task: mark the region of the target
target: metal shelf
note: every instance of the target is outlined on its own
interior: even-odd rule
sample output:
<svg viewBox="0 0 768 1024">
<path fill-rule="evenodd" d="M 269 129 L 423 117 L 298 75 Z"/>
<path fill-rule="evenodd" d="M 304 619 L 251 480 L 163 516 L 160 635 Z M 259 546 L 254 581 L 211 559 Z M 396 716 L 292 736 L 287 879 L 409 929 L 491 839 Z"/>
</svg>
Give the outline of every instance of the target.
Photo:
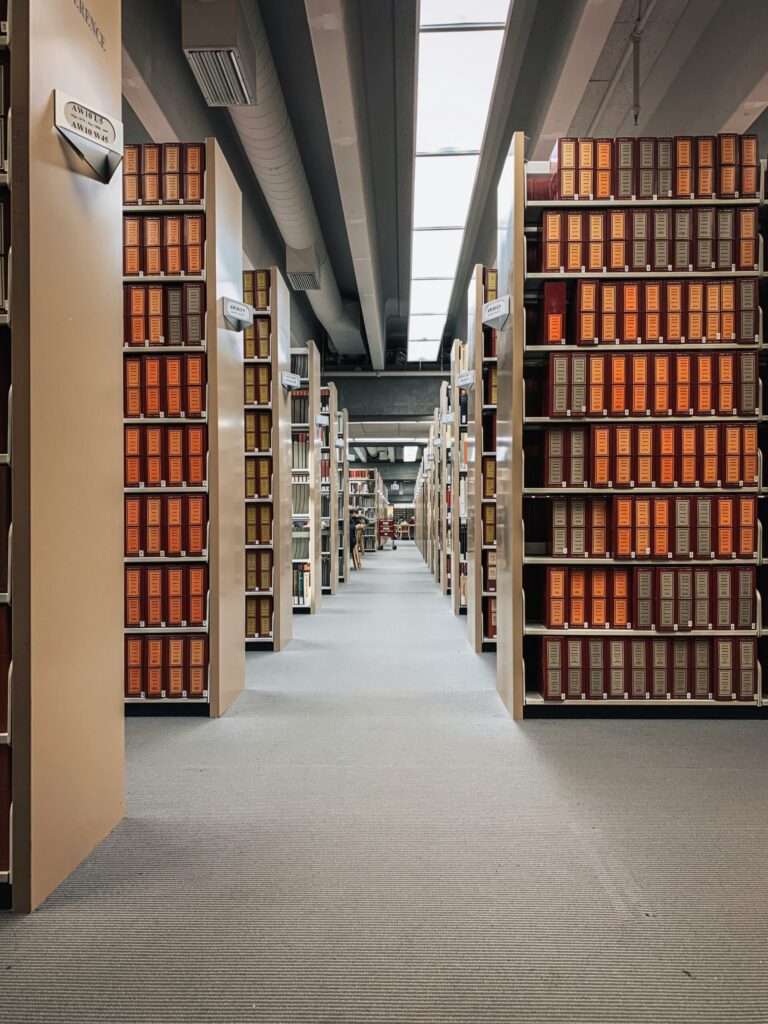
<svg viewBox="0 0 768 1024">
<path fill-rule="evenodd" d="M 664 566 L 696 566 L 694 567 L 760 565 L 757 554 L 750 558 L 718 559 L 687 559 L 679 558 L 659 559 L 645 558 L 617 559 L 613 556 L 601 557 L 583 556 L 585 557 L 569 556 L 525 555 L 523 561 L 525 565 L 565 565 L 592 565 L 622 568 Z"/>
<path fill-rule="evenodd" d="M 170 626 L 148 627 L 124 627 L 124 635 L 164 633 L 175 634 L 207 633 L 209 629 L 208 624 L 201 626 L 196 626 L 176 627 Z"/>
<path fill-rule="evenodd" d="M 713 699 L 693 698 L 685 699 L 673 698 L 621 699 L 617 698 L 591 699 L 567 699 L 555 701 L 545 700 L 539 692 L 527 691 L 525 695 L 525 706 L 534 705 L 544 707 L 578 707 L 588 709 L 604 707 L 638 707 L 658 709 L 673 707 L 681 708 L 710 707 L 717 710 L 760 706 L 758 697 L 748 701 L 741 700 L 719 701 Z"/>
<path fill-rule="evenodd" d="M 271 588 L 270 590 L 258 590 L 251 591 L 245 590 L 245 597 L 255 597 L 274 596 L 274 592 Z"/>
<path fill-rule="evenodd" d="M 649 207 L 732 206 L 763 206 L 762 198 L 758 195 L 754 197 L 740 198 L 670 198 L 662 197 L 619 199 L 614 198 L 606 199 L 585 198 L 580 199 L 525 200 L 525 210 L 554 209 L 617 207 Z"/>
<path fill-rule="evenodd" d="M 275 497 L 270 496 L 268 497 L 246 497 L 244 500 L 246 504 L 264 504 L 273 503 Z"/>
<path fill-rule="evenodd" d="M 174 426 L 179 425 L 206 425 L 208 422 L 207 413 L 199 417 L 177 416 L 160 415 L 155 417 L 146 416 L 125 418 L 123 420 L 124 425 L 149 425 L 151 426 L 164 425 Z"/>
<path fill-rule="evenodd" d="M 736 414 L 684 415 L 610 416 L 569 416 L 561 417 L 539 416 L 525 416 L 524 426 L 534 427 L 593 424 L 617 424 L 634 423 L 651 424 L 684 423 L 753 422 L 764 421 L 768 418 L 758 413 L 751 414 Z"/>
<path fill-rule="evenodd" d="M 205 202 L 197 204 L 191 203 L 134 204 L 123 205 L 123 214 L 127 214 L 144 213 L 148 214 L 163 213 L 194 213 L 205 212 Z"/>
<path fill-rule="evenodd" d="M 175 698 L 165 697 L 156 698 L 144 697 L 124 697 L 124 704 L 137 704 L 152 705 L 156 704 L 177 705 L 182 704 L 203 705 L 210 704 L 207 690 L 204 695 L 198 698 L 186 697 L 179 697 Z"/>
<path fill-rule="evenodd" d="M 149 494 L 161 494 L 178 493 L 193 494 L 208 493 L 208 485 L 196 486 L 190 486 L 180 485 L 168 486 L 163 485 L 157 486 L 124 487 L 124 493 L 132 495 Z"/>
<path fill-rule="evenodd" d="M 188 345 L 151 345 L 146 341 L 143 345 L 137 345 L 123 346 L 123 350 L 124 354 L 132 354 L 140 355 L 150 353 L 161 355 L 170 354 L 199 353 L 204 354 L 208 352 L 206 344 Z"/>
<path fill-rule="evenodd" d="M 712 493 L 712 488 L 694 487 L 659 487 L 650 488 L 638 487 L 630 487 L 626 488 L 618 487 L 597 488 L 591 487 L 524 487 L 523 494 L 530 497 L 554 497 L 566 495 L 588 495 L 592 494 L 605 495 L 618 494 L 624 496 L 643 494 L 662 496 L 671 496 L 683 494 L 699 495 Z M 754 494 L 761 495 L 758 487 L 746 487 L 718 488 L 718 492 L 725 496 L 740 494 Z"/>
<path fill-rule="evenodd" d="M 204 562 L 208 561 L 209 555 L 207 553 L 200 555 L 148 555 L 130 556 L 124 557 L 124 564 L 131 564 L 168 563 Z"/>
<path fill-rule="evenodd" d="M 642 271 L 595 271 L 573 272 L 526 272 L 525 281 L 604 279 L 617 279 L 630 280 L 638 278 L 647 279 L 657 278 L 670 279 L 714 278 L 723 277 L 763 277 L 762 269 L 758 268 L 753 270 L 736 270 L 728 269 L 696 271 L 692 270 Z"/>
<path fill-rule="evenodd" d="M 146 275 L 141 274 L 137 275 L 123 275 L 123 284 L 135 284 L 158 283 L 170 284 L 181 283 L 200 283 L 205 284 L 207 280 L 206 275 L 174 275 L 170 274 Z"/>
<path fill-rule="evenodd" d="M 658 639 L 703 638 L 714 636 L 733 638 L 754 638 L 761 634 L 758 627 L 748 630 L 679 630 L 673 631 L 641 630 L 631 626 L 625 629 L 599 628 L 563 628 L 547 627 L 542 624 L 524 624 L 524 636 L 541 636 L 553 634 L 575 637 L 622 637 L 627 638 L 650 637 Z"/>
<path fill-rule="evenodd" d="M 2 732 L 0 735 L 0 746 L 10 746 L 10 734 L 7 732 Z"/>
<path fill-rule="evenodd" d="M 600 342 L 587 345 L 579 345 L 566 343 L 550 344 L 532 344 L 525 347 L 524 356 L 529 357 L 554 353 L 566 353 L 570 352 L 589 353 L 650 350 L 656 351 L 685 350 L 689 351 L 697 349 L 747 351 L 763 348 L 757 338 L 754 343 L 742 344 L 735 341 L 713 341 L 669 342 L 647 341 L 614 343 L 610 342 Z"/>
</svg>

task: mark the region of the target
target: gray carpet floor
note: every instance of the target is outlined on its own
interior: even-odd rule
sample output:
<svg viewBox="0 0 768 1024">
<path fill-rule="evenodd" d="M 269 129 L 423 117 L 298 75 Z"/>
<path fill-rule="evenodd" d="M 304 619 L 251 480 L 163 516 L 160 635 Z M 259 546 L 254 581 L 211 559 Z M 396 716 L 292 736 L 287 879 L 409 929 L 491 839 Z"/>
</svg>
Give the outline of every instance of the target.
<svg viewBox="0 0 768 1024">
<path fill-rule="evenodd" d="M 295 618 L 296 639 L 287 653 L 249 657 L 247 691 L 223 720 L 128 720 L 128 812 L 125 821 L 33 917 L 0 916 L 0 1022 L 138 1022 L 142 1024 L 214 1022 L 517 1022 L 615 1024 L 626 1022 L 766 1022 L 768 1018 L 768 746 L 765 722 L 710 720 L 536 720 L 514 725 L 495 694 L 493 656 L 474 656 L 465 642 L 465 621 L 454 618 L 411 544 L 367 558 L 362 572 L 314 618 Z"/>
</svg>

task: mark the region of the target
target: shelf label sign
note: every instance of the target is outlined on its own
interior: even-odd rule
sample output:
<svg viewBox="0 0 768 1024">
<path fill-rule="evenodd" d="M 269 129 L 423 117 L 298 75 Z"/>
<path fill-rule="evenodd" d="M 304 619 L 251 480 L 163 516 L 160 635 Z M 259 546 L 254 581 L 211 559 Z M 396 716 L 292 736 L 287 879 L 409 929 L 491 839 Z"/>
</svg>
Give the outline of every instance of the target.
<svg viewBox="0 0 768 1024">
<path fill-rule="evenodd" d="M 224 297 L 222 300 L 222 314 L 225 321 L 234 331 L 241 332 L 253 324 L 253 308 L 250 306 L 238 301 Z"/>
<path fill-rule="evenodd" d="M 461 371 L 457 376 L 457 386 L 462 389 L 471 390 L 474 388 L 475 380 L 475 370 L 467 370 L 465 371 Z"/>
<path fill-rule="evenodd" d="M 330 425 L 330 418 L 328 414 L 316 414 L 316 425 L 321 427 Z"/>
<path fill-rule="evenodd" d="M 446 425 L 450 425 L 454 424 L 455 420 L 455 415 L 453 412 L 443 413 L 441 420 L 442 424 Z"/>
<path fill-rule="evenodd" d="M 431 463 L 435 462 L 435 457 L 434 453 L 427 453 L 427 461 Z"/>
<path fill-rule="evenodd" d="M 335 442 L 336 447 L 339 449 L 343 449 L 345 445 L 345 441 L 341 438 L 337 438 Z"/>
<path fill-rule="evenodd" d="M 301 385 L 301 379 L 298 374 L 286 371 L 283 371 L 281 375 L 281 382 L 284 389 L 290 391 L 299 389 Z"/>
<path fill-rule="evenodd" d="M 504 326 L 508 318 L 510 309 L 510 296 L 506 295 L 484 304 L 482 310 L 482 320 L 483 324 L 497 330 L 501 330 Z"/>
<path fill-rule="evenodd" d="M 54 125 L 65 140 L 89 166 L 101 182 L 109 183 L 123 160 L 123 123 L 91 108 L 59 90 L 54 90 Z"/>
</svg>

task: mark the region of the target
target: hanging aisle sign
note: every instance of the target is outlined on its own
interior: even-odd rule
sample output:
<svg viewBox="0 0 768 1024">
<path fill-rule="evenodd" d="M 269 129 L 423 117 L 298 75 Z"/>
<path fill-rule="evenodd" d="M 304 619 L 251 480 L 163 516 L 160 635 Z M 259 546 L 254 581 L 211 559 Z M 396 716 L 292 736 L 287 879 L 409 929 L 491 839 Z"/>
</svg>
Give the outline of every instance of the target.
<svg viewBox="0 0 768 1024">
<path fill-rule="evenodd" d="M 103 183 L 109 183 L 123 160 L 123 123 L 83 104 L 59 90 L 54 90 L 54 125 L 67 142 L 89 166 Z"/>
<path fill-rule="evenodd" d="M 250 306 L 235 300 L 224 297 L 222 300 L 222 314 L 224 319 L 231 328 L 240 333 L 253 324 L 253 308 Z"/>
<path fill-rule="evenodd" d="M 483 324 L 497 330 L 502 330 L 509 316 L 510 304 L 510 296 L 506 295 L 490 302 L 484 304 L 482 310 L 482 320 Z"/>
</svg>

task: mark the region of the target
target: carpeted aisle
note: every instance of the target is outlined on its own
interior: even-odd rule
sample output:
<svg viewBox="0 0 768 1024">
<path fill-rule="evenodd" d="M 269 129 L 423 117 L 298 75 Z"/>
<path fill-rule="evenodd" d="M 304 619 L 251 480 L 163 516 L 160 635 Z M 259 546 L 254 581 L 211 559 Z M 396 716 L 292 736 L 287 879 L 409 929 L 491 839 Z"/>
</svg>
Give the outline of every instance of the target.
<svg viewBox="0 0 768 1024">
<path fill-rule="evenodd" d="M 510 1022 L 574 1024 L 759 1024 L 768 1020 L 768 742 L 763 721 L 540 720 L 513 725 L 495 694 L 493 657 L 470 653 L 463 620 L 454 618 L 412 545 L 367 557 L 363 571 L 314 618 L 295 618 L 297 638 L 286 654 L 249 657 L 249 690 L 223 720 L 128 720 L 128 817 L 39 913 L 27 919 L 0 918 L 0 1021 L 4 1024 L 319 1022 Z"/>
</svg>

